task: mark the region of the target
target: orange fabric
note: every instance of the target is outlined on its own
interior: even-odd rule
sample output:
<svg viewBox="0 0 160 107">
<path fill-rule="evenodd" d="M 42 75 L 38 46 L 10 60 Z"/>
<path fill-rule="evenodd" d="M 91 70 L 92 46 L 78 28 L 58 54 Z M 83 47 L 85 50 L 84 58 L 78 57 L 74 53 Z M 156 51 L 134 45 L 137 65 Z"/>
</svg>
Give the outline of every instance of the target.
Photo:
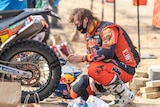
<svg viewBox="0 0 160 107">
<path fill-rule="evenodd" d="M 123 62 L 128 65 L 131 66 L 135 67 L 136 66 L 136 62 L 133 56 L 133 53 L 131 51 L 130 47 L 129 47 L 127 42 L 124 37 L 125 36 L 121 36 L 119 39 L 119 42 L 121 43 L 117 43 L 115 52 L 120 61 Z M 121 52 L 123 53 L 120 53 Z"/>
<path fill-rule="evenodd" d="M 70 91 L 70 95 L 72 99 L 74 99 L 78 97 L 77 93 L 74 92 L 72 88 Z"/>
<path fill-rule="evenodd" d="M 152 21 L 152 25 L 155 27 L 160 28 L 160 0 L 155 0 L 154 5 L 154 9 Z"/>
<path fill-rule="evenodd" d="M 122 81 L 123 80 L 124 82 L 128 82 L 132 80 L 133 76 L 134 75 L 129 74 L 125 71 L 114 64 L 112 63 L 96 62 L 92 62 L 89 67 L 88 70 L 88 75 L 101 84 L 105 86 L 109 84 L 110 84 L 110 83 L 112 80 L 114 76 L 115 75 L 119 75 Z M 114 69 L 113 68 L 119 69 L 118 70 L 118 72 L 114 71 Z"/>
<path fill-rule="evenodd" d="M 94 93 L 91 89 L 90 84 L 86 89 L 89 95 L 93 95 Z"/>
<path fill-rule="evenodd" d="M 112 80 L 114 76 L 115 73 L 110 70 L 107 69 L 108 65 L 107 67 L 106 63 L 102 62 L 92 62 L 88 68 L 88 75 L 101 84 L 105 86 L 109 84 Z"/>
<path fill-rule="evenodd" d="M 117 28 L 110 26 L 111 27 L 106 26 L 100 33 L 100 35 L 102 39 L 103 42 L 102 47 L 105 48 L 109 49 L 111 45 L 112 45 L 116 44 L 118 39 L 118 35 L 120 35 L 117 33 L 119 33 L 117 29 Z M 110 40 L 105 38 L 109 38 L 107 37 L 112 38 Z M 117 36 L 117 37 L 113 37 L 116 36 Z"/>
<path fill-rule="evenodd" d="M 134 67 L 136 66 L 136 62 L 134 58 L 133 53 L 132 53 L 130 48 L 123 34 L 123 31 L 121 30 L 120 29 L 118 25 L 113 24 L 108 26 L 105 27 L 105 29 L 104 27 L 100 33 L 101 38 L 103 43 L 102 42 L 102 47 L 108 49 L 110 49 L 110 46 L 116 44 L 116 46 L 115 53 L 119 60 L 119 61 L 123 62 L 128 65 Z M 90 46 L 94 44 L 97 45 L 96 43 L 97 42 L 93 40 L 95 39 L 91 40 L 89 40 L 93 43 L 89 43 L 85 46 L 88 48 L 88 47 L 92 47 L 94 46 Z M 108 33 L 110 32 L 110 36 Z M 95 55 L 91 55 L 89 56 L 93 56 Z M 107 34 L 104 33 L 106 32 Z M 119 28 L 119 30 L 117 29 Z M 109 31 L 107 31 L 108 29 Z"/>
<path fill-rule="evenodd" d="M 87 59 L 91 59 L 86 61 L 90 61 L 90 65 L 88 68 L 88 75 L 101 84 L 106 86 L 106 85 L 110 84 L 113 79 L 113 78 L 115 75 L 119 75 L 122 81 L 127 82 L 131 81 L 135 72 L 134 68 L 136 67 L 139 62 L 139 57 L 132 44 L 132 42 L 128 35 L 119 25 L 102 22 L 102 23 L 97 29 L 92 38 L 87 36 L 86 37 L 86 45 L 88 52 L 87 57 L 88 55 Z M 115 60 L 120 63 L 119 65 L 116 63 L 112 62 L 112 60 Z M 105 60 L 109 61 L 106 64 Z M 121 66 L 124 65 L 126 66 Z"/>
</svg>

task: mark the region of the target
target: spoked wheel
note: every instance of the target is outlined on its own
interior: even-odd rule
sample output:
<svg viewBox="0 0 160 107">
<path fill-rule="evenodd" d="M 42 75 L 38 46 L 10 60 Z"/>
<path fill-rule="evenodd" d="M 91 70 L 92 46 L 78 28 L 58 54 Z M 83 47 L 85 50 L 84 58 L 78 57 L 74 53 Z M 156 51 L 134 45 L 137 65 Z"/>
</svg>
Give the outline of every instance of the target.
<svg viewBox="0 0 160 107">
<path fill-rule="evenodd" d="M 61 67 L 58 59 L 55 53 L 46 45 L 40 42 L 31 40 L 21 40 L 23 41 L 19 41 L 11 45 L 7 48 L 3 50 L 0 56 L 0 59 L 4 61 L 9 61 L 8 65 L 7 63 L 6 65 L 28 72 L 29 72 L 33 75 L 29 78 L 25 78 L 19 77 L 15 75 L 14 78 L 19 80 L 21 81 L 22 89 L 22 97 L 21 101 L 24 102 L 25 99 L 28 94 L 30 94 L 29 103 L 35 102 L 34 101 L 34 96 L 36 92 L 39 95 L 40 101 L 46 98 L 52 94 L 57 86 L 59 82 L 61 75 Z M 17 61 L 17 65 L 16 63 Z"/>
</svg>

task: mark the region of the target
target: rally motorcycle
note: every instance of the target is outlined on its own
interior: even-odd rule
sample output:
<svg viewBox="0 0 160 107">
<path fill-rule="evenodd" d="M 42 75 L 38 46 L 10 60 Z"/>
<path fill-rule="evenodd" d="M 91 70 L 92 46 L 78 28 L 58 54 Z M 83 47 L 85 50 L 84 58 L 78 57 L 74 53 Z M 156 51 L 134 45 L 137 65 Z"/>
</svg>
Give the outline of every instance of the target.
<svg viewBox="0 0 160 107">
<path fill-rule="evenodd" d="M 47 24 L 45 20 L 41 15 L 48 15 L 56 17 L 54 18 L 59 18 L 59 16 L 51 10 L 49 9 L 41 9 L 29 8 L 31 9 L 18 10 L 4 11 L 0 12 L 0 76 L 2 76 L 6 79 L 13 79 L 21 82 L 22 95 L 21 100 L 22 104 L 25 100 L 27 95 L 30 95 L 28 102 L 29 103 L 35 102 L 34 101 L 34 96 L 36 92 L 39 96 L 41 102 L 43 100 L 52 94 L 55 90 L 58 84 L 61 77 L 61 66 L 58 58 L 55 52 L 48 46 L 44 43 L 33 39 L 35 39 L 37 34 L 41 33 L 41 31 L 45 31 L 48 25 Z M 39 36 L 37 37 L 41 37 L 43 36 Z"/>
</svg>

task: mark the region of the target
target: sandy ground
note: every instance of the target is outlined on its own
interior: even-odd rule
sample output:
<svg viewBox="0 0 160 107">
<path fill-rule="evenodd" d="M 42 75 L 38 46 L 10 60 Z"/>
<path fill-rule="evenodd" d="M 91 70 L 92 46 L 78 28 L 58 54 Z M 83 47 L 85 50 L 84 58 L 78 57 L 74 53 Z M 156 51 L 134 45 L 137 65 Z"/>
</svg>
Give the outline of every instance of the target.
<svg viewBox="0 0 160 107">
<path fill-rule="evenodd" d="M 160 35 L 159 37 L 160 30 L 154 29 L 153 30 L 152 23 L 153 7 L 154 1 L 152 0 L 148 0 L 148 2 L 147 6 L 141 6 L 140 9 L 140 37 L 138 37 L 137 28 L 137 12 L 136 7 L 132 5 L 132 0 L 117 0 L 116 5 L 116 23 L 121 25 L 128 33 L 132 39 L 135 45 L 138 47 L 140 46 L 140 51 L 141 57 L 152 55 L 156 56 L 158 58 L 154 59 L 150 58 L 142 59 L 140 64 L 137 69 L 137 71 L 140 71 L 147 72 L 149 66 L 152 65 L 156 65 L 160 64 Z M 59 7 L 59 15 L 61 16 L 61 20 L 58 22 L 62 25 L 63 29 L 51 29 L 52 35 L 51 37 L 55 44 L 55 42 L 52 36 L 56 36 L 56 38 L 58 34 L 63 42 L 67 41 L 69 43 L 69 47 L 73 49 L 75 53 L 83 53 L 85 52 L 83 40 L 83 36 L 79 35 L 81 36 L 75 41 L 71 41 L 73 36 L 74 30 L 74 26 L 68 23 L 68 18 L 70 11 L 74 8 L 78 7 L 82 7 L 90 9 L 91 7 L 91 0 L 61 0 Z M 160 98 L 156 99 L 147 99 L 137 96 L 134 102 L 134 106 L 137 107 L 160 107 Z M 113 21 L 114 14 L 113 13 L 113 4 L 105 2 L 104 7 L 104 16 L 103 20 Z M 98 18 L 102 19 L 102 5 L 100 0 L 94 0 L 93 7 L 93 11 Z M 82 70 L 87 71 L 84 69 L 85 64 L 82 63 L 78 65 Z M 101 97 L 105 100 L 112 100 L 113 98 L 109 96 L 109 97 L 102 96 L 104 97 Z M 140 45 L 139 43 L 140 40 Z"/>
</svg>

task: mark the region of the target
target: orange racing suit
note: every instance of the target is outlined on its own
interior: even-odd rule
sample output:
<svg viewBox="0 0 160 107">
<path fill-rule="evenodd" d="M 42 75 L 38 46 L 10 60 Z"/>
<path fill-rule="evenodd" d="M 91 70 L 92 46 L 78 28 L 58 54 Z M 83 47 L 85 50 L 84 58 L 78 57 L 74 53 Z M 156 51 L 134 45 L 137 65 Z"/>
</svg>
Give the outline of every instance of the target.
<svg viewBox="0 0 160 107">
<path fill-rule="evenodd" d="M 93 33 L 87 34 L 86 33 L 85 39 L 87 51 L 86 59 L 89 63 L 88 71 L 88 75 L 94 79 L 96 81 L 101 84 L 105 86 L 110 84 L 115 74 L 119 76 L 123 82 L 127 82 L 131 80 L 133 77 L 135 73 L 135 69 L 139 63 L 140 61 L 139 55 L 132 43 L 132 42 L 128 35 L 124 29 L 118 25 L 110 22 L 105 22 L 101 21 L 103 22 L 98 22 L 97 21 L 96 26 L 92 32 Z M 81 84 L 86 81 L 81 80 L 76 84 L 80 84 L 79 85 L 74 85 L 71 91 L 71 98 L 75 97 L 75 93 L 79 93 L 82 91 L 80 87 L 84 87 L 80 85 Z M 86 93 L 88 92 L 88 94 L 93 94 L 90 89 L 89 87 L 89 82 L 87 82 L 88 84 L 85 84 L 86 88 Z M 87 91 L 88 88 L 90 91 Z M 74 96 L 72 96 L 73 94 L 74 92 Z"/>
<path fill-rule="evenodd" d="M 88 67 L 88 72 L 89 76 L 90 76 L 98 82 L 102 84 L 103 85 L 108 85 L 114 76 L 110 74 L 114 74 L 117 73 L 117 75 L 119 75 L 122 80 L 122 81 L 127 82 L 131 80 L 132 79 L 135 72 L 135 68 L 136 68 L 140 61 L 139 55 L 135 49 L 135 48 L 133 45 L 131 40 L 128 35 L 123 29 L 123 28 L 118 25 L 108 22 L 97 22 L 97 27 L 95 27 L 95 32 L 91 35 L 87 34 L 85 38 L 86 42 L 87 52 L 88 50 L 87 59 L 90 63 L 91 61 L 89 68 Z M 101 72 L 103 71 L 107 71 L 108 72 Z"/>
</svg>

